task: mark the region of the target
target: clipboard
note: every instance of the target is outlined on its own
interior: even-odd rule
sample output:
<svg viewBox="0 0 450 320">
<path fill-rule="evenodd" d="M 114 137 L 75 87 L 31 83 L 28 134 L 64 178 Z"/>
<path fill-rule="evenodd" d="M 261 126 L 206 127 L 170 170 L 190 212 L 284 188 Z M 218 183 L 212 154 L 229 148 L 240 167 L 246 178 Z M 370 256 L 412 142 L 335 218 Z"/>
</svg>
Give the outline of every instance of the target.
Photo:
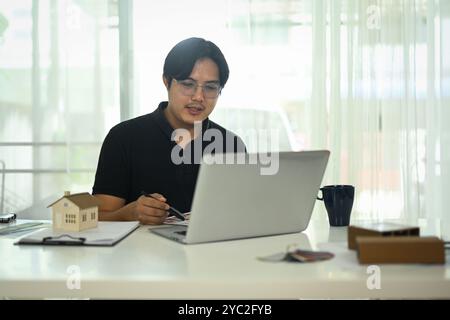
<svg viewBox="0 0 450 320">
<path fill-rule="evenodd" d="M 16 242 L 15 245 L 51 245 L 74 246 L 113 246 L 131 233 L 140 226 L 138 221 L 122 222 L 116 222 L 102 221 L 98 223 L 98 227 L 78 232 L 59 231 L 48 228 L 34 232 L 23 237 Z"/>
</svg>

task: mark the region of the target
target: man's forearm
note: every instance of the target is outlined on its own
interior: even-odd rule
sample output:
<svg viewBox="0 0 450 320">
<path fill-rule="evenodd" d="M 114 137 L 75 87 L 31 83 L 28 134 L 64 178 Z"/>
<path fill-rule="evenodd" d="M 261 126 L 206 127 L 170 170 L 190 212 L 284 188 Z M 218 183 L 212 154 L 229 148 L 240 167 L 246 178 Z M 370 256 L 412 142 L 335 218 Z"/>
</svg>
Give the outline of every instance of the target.
<svg viewBox="0 0 450 320">
<path fill-rule="evenodd" d="M 135 207 L 135 202 L 132 202 L 115 211 L 108 211 L 102 210 L 100 207 L 99 212 L 99 221 L 132 221 L 137 220 L 137 219 L 134 213 Z"/>
</svg>

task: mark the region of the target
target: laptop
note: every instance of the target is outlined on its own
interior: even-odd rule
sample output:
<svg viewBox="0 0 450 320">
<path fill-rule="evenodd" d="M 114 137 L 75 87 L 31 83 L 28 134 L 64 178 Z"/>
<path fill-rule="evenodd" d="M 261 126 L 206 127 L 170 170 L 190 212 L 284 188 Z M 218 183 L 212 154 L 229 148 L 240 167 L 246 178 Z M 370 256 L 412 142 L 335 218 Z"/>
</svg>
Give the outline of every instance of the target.
<svg viewBox="0 0 450 320">
<path fill-rule="evenodd" d="M 324 175 L 330 152 L 326 150 L 318 151 L 284 152 L 278 153 L 278 171 L 274 174 L 262 174 L 267 167 L 263 161 L 250 162 L 259 154 L 245 154 L 246 159 L 243 164 L 220 164 L 208 162 L 203 159 L 199 172 L 188 226 L 184 225 L 173 225 L 150 229 L 153 233 L 184 244 L 192 244 L 294 233 L 304 231 L 308 226 L 320 186 Z"/>
</svg>

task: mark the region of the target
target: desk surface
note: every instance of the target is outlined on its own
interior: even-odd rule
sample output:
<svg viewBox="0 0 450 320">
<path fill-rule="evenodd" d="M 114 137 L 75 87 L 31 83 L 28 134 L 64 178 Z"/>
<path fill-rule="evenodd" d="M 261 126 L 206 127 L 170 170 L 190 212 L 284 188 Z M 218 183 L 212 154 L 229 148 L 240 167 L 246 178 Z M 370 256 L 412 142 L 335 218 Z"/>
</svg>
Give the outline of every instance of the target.
<svg viewBox="0 0 450 320">
<path fill-rule="evenodd" d="M 359 265 L 354 251 L 348 250 L 346 244 L 347 227 L 330 227 L 326 224 L 312 221 L 304 233 L 185 246 L 149 233 L 149 226 L 142 226 L 114 247 L 13 246 L 18 237 L 13 235 L 0 237 L 0 297 L 21 298 L 133 298 L 166 299 L 288 299 L 311 298 L 450 298 L 450 264 L 448 260 L 446 265 L 380 265 L 378 270 L 371 269 L 366 265 Z M 312 263 L 262 262 L 256 258 L 284 251 L 287 245 L 295 243 L 300 247 L 332 251 L 336 256 L 331 260 Z M 376 286 L 376 275 L 380 275 L 379 290 Z"/>
</svg>

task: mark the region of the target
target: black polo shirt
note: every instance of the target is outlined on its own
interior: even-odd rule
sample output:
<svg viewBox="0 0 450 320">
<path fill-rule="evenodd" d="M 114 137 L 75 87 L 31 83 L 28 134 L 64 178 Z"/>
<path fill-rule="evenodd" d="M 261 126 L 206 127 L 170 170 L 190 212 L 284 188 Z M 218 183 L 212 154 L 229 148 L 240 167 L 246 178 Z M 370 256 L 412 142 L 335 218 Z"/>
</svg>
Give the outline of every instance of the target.
<svg viewBox="0 0 450 320">
<path fill-rule="evenodd" d="M 202 137 L 207 129 L 216 129 L 220 131 L 223 137 L 223 151 L 228 152 L 245 152 L 245 145 L 239 137 L 208 119 L 202 121 L 202 134 L 197 137 L 200 141 L 191 141 L 183 151 L 171 138 L 173 129 L 164 115 L 164 110 L 167 106 L 168 102 L 162 102 L 155 111 L 149 114 L 125 121 L 115 126 L 110 130 L 103 143 L 100 154 L 93 189 L 93 194 L 105 194 L 123 198 L 128 203 L 134 201 L 141 195 L 141 191 L 152 193 L 160 193 L 166 198 L 168 203 L 183 212 L 190 211 L 199 169 L 199 162 L 194 158 L 195 152 L 194 148 L 201 145 L 202 154 L 206 147 L 215 141 L 203 141 Z M 179 164 L 173 162 L 171 156 L 174 149 L 178 155 L 191 154 L 191 161 L 185 161 Z M 232 146 L 224 140 L 228 136 L 233 138 Z"/>
</svg>

